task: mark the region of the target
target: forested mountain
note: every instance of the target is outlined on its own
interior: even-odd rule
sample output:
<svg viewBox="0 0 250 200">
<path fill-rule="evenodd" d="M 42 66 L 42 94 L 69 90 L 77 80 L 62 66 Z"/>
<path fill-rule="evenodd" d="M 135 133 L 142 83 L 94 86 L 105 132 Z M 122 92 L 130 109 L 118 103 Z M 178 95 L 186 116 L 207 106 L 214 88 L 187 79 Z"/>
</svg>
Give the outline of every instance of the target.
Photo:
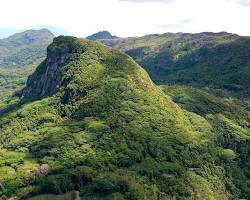
<svg viewBox="0 0 250 200">
<path fill-rule="evenodd" d="M 15 66 L 20 67 L 28 65 L 39 59 L 43 59 L 46 55 L 46 50 L 47 46 L 51 43 L 54 36 L 53 34 L 46 29 L 43 29 L 39 30 L 30 30 L 15 34 L 5 39 L 1 39 L 0 42 L 0 67 L 13 67 Z"/>
<path fill-rule="evenodd" d="M 5 99 L 14 92 L 21 89 L 25 84 L 27 78 L 33 71 L 42 60 L 45 59 L 47 46 L 52 42 L 54 35 L 46 29 L 42 29 L 40 30 L 29 30 L 24 32 L 18 33 L 5 39 L 0 40 L 0 100 Z"/>
<path fill-rule="evenodd" d="M 250 42 L 249 37 L 243 37 L 233 34 L 223 32 L 219 33 L 212 33 L 206 32 L 197 34 L 173 33 L 147 35 L 143 37 L 117 38 L 105 30 L 88 37 L 88 39 L 97 40 L 125 52 L 131 56 L 146 69 L 153 81 L 158 84 L 171 84 L 190 85 L 201 88 L 208 87 L 218 89 L 226 90 L 239 97 L 249 97 L 250 73 L 249 74 Z M 27 77 L 39 63 L 45 58 L 46 48 L 52 40 L 53 35 L 45 29 L 38 31 L 26 31 L 8 38 L 0 41 L 0 99 L 2 99 L 24 86 Z M 24 70 L 16 68 L 24 65 L 28 68 Z M 13 64 L 16 69 L 9 69 Z M 7 65 L 8 69 L 1 69 Z"/>
<path fill-rule="evenodd" d="M 250 83 L 250 37 L 244 37 L 224 32 L 216 33 L 205 32 L 203 33 L 194 34 L 180 33 L 171 33 L 148 35 L 141 37 L 108 40 L 102 39 L 101 42 L 125 52 L 131 56 L 146 69 L 152 79 L 158 84 L 174 84 L 191 85 L 197 87 L 208 87 L 230 91 L 232 93 L 242 97 L 249 97 L 250 93 L 249 87 Z"/>
<path fill-rule="evenodd" d="M 133 59 L 117 50 L 105 46 L 97 42 L 70 37 L 59 36 L 48 48 L 46 58 L 29 78 L 26 87 L 19 93 L 19 97 L 11 97 L 0 109 L 0 173 L 1 181 L 0 194 L 2 199 L 12 196 L 25 197 L 43 193 L 62 193 L 78 189 L 83 199 L 191 199 L 248 199 L 250 195 L 249 184 L 249 107 L 236 99 L 219 96 L 211 92 L 197 89 L 167 86 L 159 87 L 152 82 L 148 75 Z"/>
</svg>

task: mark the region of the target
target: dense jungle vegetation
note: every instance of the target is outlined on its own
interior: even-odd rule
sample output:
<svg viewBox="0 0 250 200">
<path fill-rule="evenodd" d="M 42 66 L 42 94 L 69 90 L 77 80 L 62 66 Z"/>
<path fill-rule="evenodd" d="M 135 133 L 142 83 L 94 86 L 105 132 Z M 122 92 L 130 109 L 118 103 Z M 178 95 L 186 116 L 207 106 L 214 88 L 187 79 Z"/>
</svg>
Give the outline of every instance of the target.
<svg viewBox="0 0 250 200">
<path fill-rule="evenodd" d="M 250 193 L 250 161 L 249 127 L 250 129 L 249 101 L 232 97 L 230 93 L 208 88 L 198 88 L 180 85 L 168 85 L 158 86 L 153 83 L 145 70 L 140 67 L 134 60 L 125 54 L 96 42 L 70 37 L 59 36 L 48 48 L 46 59 L 38 66 L 33 74 L 29 77 L 25 88 L 15 95 L 4 100 L 0 106 L 0 197 L 4 199 L 15 196 L 24 199 L 38 194 L 49 193 L 59 194 L 79 189 L 82 199 L 212 199 L 249 199 Z"/>
</svg>

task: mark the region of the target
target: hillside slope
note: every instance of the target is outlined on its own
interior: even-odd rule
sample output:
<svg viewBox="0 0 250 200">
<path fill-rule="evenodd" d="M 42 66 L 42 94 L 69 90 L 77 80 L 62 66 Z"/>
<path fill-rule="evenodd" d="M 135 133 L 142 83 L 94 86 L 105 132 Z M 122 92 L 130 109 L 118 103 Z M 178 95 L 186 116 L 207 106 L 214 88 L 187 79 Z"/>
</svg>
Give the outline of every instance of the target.
<svg viewBox="0 0 250 200">
<path fill-rule="evenodd" d="M 10 99 L 8 103 L 0 108 L 0 173 L 1 181 L 0 194 L 2 199 L 12 196 L 24 197 L 44 193 L 62 193 L 76 189 L 81 191 L 82 199 L 211 199 L 248 198 L 249 191 L 245 184 L 235 184 L 231 169 L 225 166 L 232 165 L 241 172 L 240 166 L 236 160 L 241 155 L 248 156 L 216 143 L 217 136 L 209 122 L 199 115 L 186 111 L 178 106 L 158 87 L 154 85 L 145 71 L 128 56 L 98 43 L 70 37 L 59 36 L 48 48 L 48 54 L 46 60 L 40 64 L 36 70 L 29 78 L 26 86 L 21 93 L 21 99 Z M 242 177 L 246 179 L 246 174 L 242 173 Z M 249 137 L 248 133 L 244 134 Z"/>
<path fill-rule="evenodd" d="M 24 87 L 26 81 L 28 76 L 33 72 L 35 68 L 46 56 L 46 52 L 47 46 L 52 42 L 54 35 L 45 29 L 40 30 L 30 30 L 20 33 L 18 33 L 5 39 L 0 40 L 0 101 L 5 99 L 16 91 Z"/>
<path fill-rule="evenodd" d="M 143 37 L 107 40 L 101 40 L 101 42 L 125 52 L 131 56 L 144 67 L 154 81 L 159 84 L 177 84 L 190 85 L 200 87 L 207 87 L 223 89 L 244 97 L 249 97 L 250 93 L 249 89 L 250 81 L 250 38 L 223 32 L 219 33 L 213 33 L 205 32 L 203 33 L 194 34 L 178 33 L 174 34 L 172 33 L 148 35 Z"/>
<path fill-rule="evenodd" d="M 46 56 L 46 49 L 48 45 L 52 42 L 54 35 L 46 29 L 42 29 L 40 30 L 30 30 L 15 34 L 5 39 L 1 39 L 0 42 L 0 67 L 16 67 L 14 66 L 20 67 L 28 65 L 39 59 L 44 59 Z"/>
<path fill-rule="evenodd" d="M 216 135 L 215 142 L 225 149 L 232 149 L 238 155 L 235 161 L 237 165 L 233 162 L 228 163 L 225 167 L 232 178 L 234 183 L 238 188 L 238 186 L 249 200 L 250 192 L 249 187 L 250 183 L 249 174 L 250 158 L 249 160 L 250 150 L 250 101 L 242 101 L 227 94 L 220 91 L 208 89 L 198 89 L 193 87 L 176 85 L 167 86 L 161 86 L 164 92 L 168 95 L 179 105 L 189 111 L 194 112 L 204 117 L 211 125 Z"/>
</svg>

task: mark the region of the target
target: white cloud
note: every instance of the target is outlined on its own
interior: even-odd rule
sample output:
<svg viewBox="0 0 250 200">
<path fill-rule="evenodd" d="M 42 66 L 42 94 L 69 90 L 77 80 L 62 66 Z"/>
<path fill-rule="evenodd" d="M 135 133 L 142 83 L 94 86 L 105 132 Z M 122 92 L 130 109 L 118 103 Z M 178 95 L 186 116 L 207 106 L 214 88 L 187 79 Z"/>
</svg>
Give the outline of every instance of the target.
<svg viewBox="0 0 250 200">
<path fill-rule="evenodd" d="M 181 24 L 192 23 L 193 20 L 191 18 L 187 18 L 182 20 L 179 22 Z"/>
<path fill-rule="evenodd" d="M 150 3 L 148 2 L 153 3 L 172 3 L 176 1 L 174 0 L 119 0 L 121 1 L 125 1 L 133 3 Z"/>
<path fill-rule="evenodd" d="M 165 29 L 172 28 L 179 28 L 183 27 L 179 24 L 164 24 L 157 26 L 160 28 L 167 28 Z"/>
<path fill-rule="evenodd" d="M 20 29 L 25 29 L 38 26 L 42 24 L 47 24 L 63 28 L 74 35 L 84 37 L 100 30 L 107 30 L 116 35 L 124 37 L 128 36 L 143 35 L 153 33 L 176 32 L 194 32 L 213 31 L 215 32 L 224 31 L 236 33 L 243 35 L 250 35 L 250 30 L 248 26 L 250 15 L 250 7 L 246 6 L 242 6 L 238 1 L 245 1 L 245 5 L 247 0 L 177 0 L 173 3 L 167 0 L 168 3 L 161 3 L 151 0 L 150 3 L 131 3 L 119 0 L 27 0 L 9 0 L 0 2 L 0 27 L 12 27 Z M 134 0 L 125 0 L 129 2 Z"/>
<path fill-rule="evenodd" d="M 180 30 L 182 29 L 185 24 L 188 24 L 193 22 L 194 21 L 190 18 L 186 18 L 186 19 L 181 20 L 177 22 L 168 24 L 164 24 L 158 25 L 159 28 L 164 29 Z"/>
<path fill-rule="evenodd" d="M 250 0 L 238 0 L 238 4 L 239 3 L 244 6 L 250 6 Z"/>
</svg>

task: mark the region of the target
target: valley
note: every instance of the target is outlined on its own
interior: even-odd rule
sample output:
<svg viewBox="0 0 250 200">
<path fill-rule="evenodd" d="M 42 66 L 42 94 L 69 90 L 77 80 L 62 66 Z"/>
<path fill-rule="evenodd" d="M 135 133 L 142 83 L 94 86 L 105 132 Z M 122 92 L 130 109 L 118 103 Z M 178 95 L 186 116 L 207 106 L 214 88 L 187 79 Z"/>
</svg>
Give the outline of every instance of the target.
<svg viewBox="0 0 250 200">
<path fill-rule="evenodd" d="M 221 89 L 226 91 L 241 98 L 249 97 L 250 73 L 250 37 L 244 37 L 229 33 L 223 32 L 218 33 L 205 32 L 196 34 L 178 33 L 153 34 L 140 37 L 123 38 L 109 39 L 97 39 L 107 45 L 120 50 L 126 53 L 132 57 L 147 71 L 154 82 L 161 85 L 164 84 L 171 84 L 188 85 L 200 88 L 208 87 L 216 89 Z"/>
</svg>

